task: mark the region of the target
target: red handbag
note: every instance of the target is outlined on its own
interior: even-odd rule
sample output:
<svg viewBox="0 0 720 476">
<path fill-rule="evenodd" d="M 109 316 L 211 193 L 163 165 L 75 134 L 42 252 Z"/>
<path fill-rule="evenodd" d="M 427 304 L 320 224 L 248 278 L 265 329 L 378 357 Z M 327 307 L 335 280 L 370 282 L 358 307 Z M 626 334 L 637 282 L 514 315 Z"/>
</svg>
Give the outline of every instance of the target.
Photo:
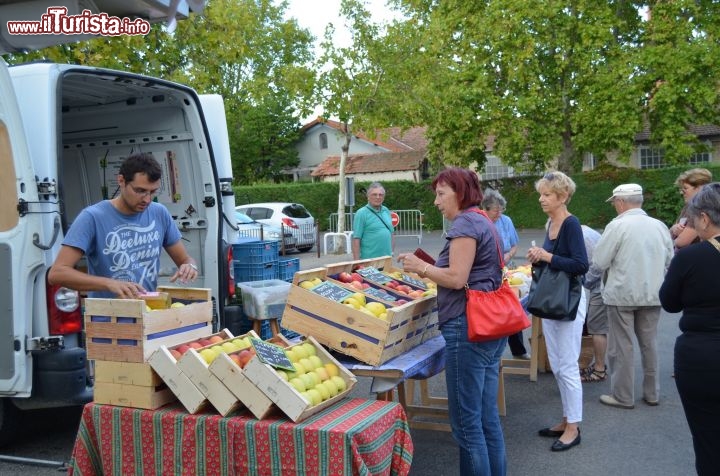
<svg viewBox="0 0 720 476">
<path fill-rule="evenodd" d="M 509 336 L 529 327 L 531 323 L 515 292 L 509 285 L 507 280 L 503 279 L 502 283 L 498 289 L 493 291 L 482 291 L 470 289 L 467 283 L 465 286 L 467 302 L 466 307 L 466 312 L 468 328 L 468 340 L 472 342 L 478 342 L 494 340 Z M 500 260 L 500 267 L 505 267 L 496 232 L 494 233 L 496 246 Z M 481 214 L 490 221 L 485 213 L 477 209 L 472 209 L 477 213 Z"/>
</svg>

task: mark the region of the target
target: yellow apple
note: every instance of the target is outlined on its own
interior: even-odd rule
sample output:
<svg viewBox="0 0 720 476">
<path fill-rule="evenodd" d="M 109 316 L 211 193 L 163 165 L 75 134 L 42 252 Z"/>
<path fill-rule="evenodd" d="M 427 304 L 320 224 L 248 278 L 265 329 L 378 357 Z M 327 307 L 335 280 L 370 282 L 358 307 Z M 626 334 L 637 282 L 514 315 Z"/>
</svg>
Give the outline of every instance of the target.
<svg viewBox="0 0 720 476">
<path fill-rule="evenodd" d="M 311 404 L 314 405 L 312 406 L 317 405 L 323 401 L 322 397 L 318 390 L 312 388 L 306 391 L 306 392 L 311 399 Z"/>
<path fill-rule="evenodd" d="M 333 379 L 329 379 L 319 384 L 322 385 L 327 389 L 329 394 L 331 398 L 338 394 L 338 389 L 336 385 L 332 380 Z"/>
<path fill-rule="evenodd" d="M 321 396 L 323 401 L 324 401 L 330 398 L 330 393 L 328 389 L 321 383 L 319 383 L 313 388 L 315 389 L 319 392 Z"/>
<path fill-rule="evenodd" d="M 321 381 L 324 381 L 330 378 L 330 376 L 327 370 L 324 366 L 323 366 L 316 368 L 314 371 L 319 377 Z"/>
<path fill-rule="evenodd" d="M 185 304 L 181 302 L 173 302 L 170 306 L 170 308 L 178 308 L 185 307 Z"/>
<path fill-rule="evenodd" d="M 309 356 L 316 355 L 316 351 L 315 347 L 312 343 L 308 342 L 304 342 L 302 345 L 305 349 L 307 356 Z"/>
<path fill-rule="evenodd" d="M 331 377 L 340 375 L 339 374 L 339 369 L 334 363 L 330 362 L 325 364 L 325 369 L 327 370 L 328 374 Z"/>
</svg>

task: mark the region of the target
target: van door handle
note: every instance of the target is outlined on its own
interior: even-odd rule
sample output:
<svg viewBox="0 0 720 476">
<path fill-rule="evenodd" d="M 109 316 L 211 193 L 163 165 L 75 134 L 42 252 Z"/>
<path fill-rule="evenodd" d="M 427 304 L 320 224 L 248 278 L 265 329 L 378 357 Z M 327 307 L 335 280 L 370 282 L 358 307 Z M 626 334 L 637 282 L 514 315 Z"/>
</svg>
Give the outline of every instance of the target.
<svg viewBox="0 0 720 476">
<path fill-rule="evenodd" d="M 33 235 L 33 244 L 37 247 L 43 250 L 49 250 L 54 244 L 57 239 L 60 229 L 60 219 L 56 215 L 53 225 L 53 235 L 49 244 L 48 245 L 44 245 L 40 243 L 40 239 L 39 234 L 35 233 Z"/>
</svg>

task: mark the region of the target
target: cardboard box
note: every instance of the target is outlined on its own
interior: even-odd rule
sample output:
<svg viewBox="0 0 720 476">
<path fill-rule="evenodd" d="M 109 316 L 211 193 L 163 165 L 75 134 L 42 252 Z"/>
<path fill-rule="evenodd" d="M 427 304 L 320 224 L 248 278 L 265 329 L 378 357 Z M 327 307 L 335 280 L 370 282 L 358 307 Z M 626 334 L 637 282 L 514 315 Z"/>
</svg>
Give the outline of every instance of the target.
<svg viewBox="0 0 720 476">
<path fill-rule="evenodd" d="M 161 287 L 161 291 L 168 294 L 174 302 L 183 302 L 184 307 L 147 311 L 145 301 L 141 299 L 111 299 L 89 298 L 85 299 L 85 329 L 87 354 L 89 359 L 143 363 L 162 345 L 169 346 L 211 334 L 212 308 L 210 289 Z"/>
<path fill-rule="evenodd" d="M 250 319 L 258 320 L 273 319 L 281 318 L 284 310 L 291 284 L 288 282 L 276 279 L 258 281 L 237 283 L 237 287 L 240 289 L 245 313 Z"/>
<path fill-rule="evenodd" d="M 209 369 L 209 365 L 201 355 L 202 350 L 222 344 L 221 342 L 198 349 L 190 348 L 182 356 L 177 362 L 177 366 L 180 371 L 189 378 L 192 383 L 197 387 L 221 415 L 225 416 L 234 411 L 243 407 L 242 403 Z M 223 338 L 223 342 L 235 338 L 226 328 L 219 333 L 215 334 Z M 253 332 L 253 336 L 258 337 Z"/>
<path fill-rule="evenodd" d="M 242 373 L 281 409 L 292 421 L 299 422 L 321 411 L 347 396 L 357 382 L 353 374 L 335 359 L 312 337 L 308 337 L 307 341 L 315 347 L 316 354 L 324 364 L 331 363 L 335 364 L 339 372 L 339 376 L 345 383 L 346 389 L 334 396 L 314 406 L 307 400 L 289 383 L 280 377 L 273 367 L 264 363 L 257 357 L 250 360 L 244 369 Z M 295 344 L 291 349 L 301 344 Z"/>
<path fill-rule="evenodd" d="M 373 267 L 387 266 L 390 260 L 385 258 L 378 260 L 365 260 L 343 263 L 326 268 L 319 268 L 296 273 L 291 287 L 282 321 L 283 327 L 307 336 L 312 336 L 319 342 L 339 352 L 350 356 L 368 364 L 377 366 L 429 339 L 438 335 L 437 304 L 436 296 L 428 296 L 412 300 L 405 304 L 387 309 L 387 321 L 383 320 L 322 296 L 298 285 L 301 281 L 319 278 L 326 281 L 329 269 L 335 275 L 339 269 L 351 270 L 359 263 L 374 263 Z"/>
</svg>

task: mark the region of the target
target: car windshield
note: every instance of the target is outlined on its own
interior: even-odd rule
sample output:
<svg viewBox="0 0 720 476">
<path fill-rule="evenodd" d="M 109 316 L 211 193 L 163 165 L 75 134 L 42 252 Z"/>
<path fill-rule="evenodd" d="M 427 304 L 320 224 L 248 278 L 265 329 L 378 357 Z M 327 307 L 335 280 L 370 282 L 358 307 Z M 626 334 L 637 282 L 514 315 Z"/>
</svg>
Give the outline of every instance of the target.
<svg viewBox="0 0 720 476">
<path fill-rule="evenodd" d="M 254 223 L 254 220 L 245 214 L 237 211 L 235 213 L 236 219 L 236 223 L 241 224 L 245 224 Z"/>
<path fill-rule="evenodd" d="M 299 204 L 290 204 L 283 209 L 283 213 L 289 217 L 294 218 L 310 218 L 311 216 L 304 206 Z"/>
</svg>

